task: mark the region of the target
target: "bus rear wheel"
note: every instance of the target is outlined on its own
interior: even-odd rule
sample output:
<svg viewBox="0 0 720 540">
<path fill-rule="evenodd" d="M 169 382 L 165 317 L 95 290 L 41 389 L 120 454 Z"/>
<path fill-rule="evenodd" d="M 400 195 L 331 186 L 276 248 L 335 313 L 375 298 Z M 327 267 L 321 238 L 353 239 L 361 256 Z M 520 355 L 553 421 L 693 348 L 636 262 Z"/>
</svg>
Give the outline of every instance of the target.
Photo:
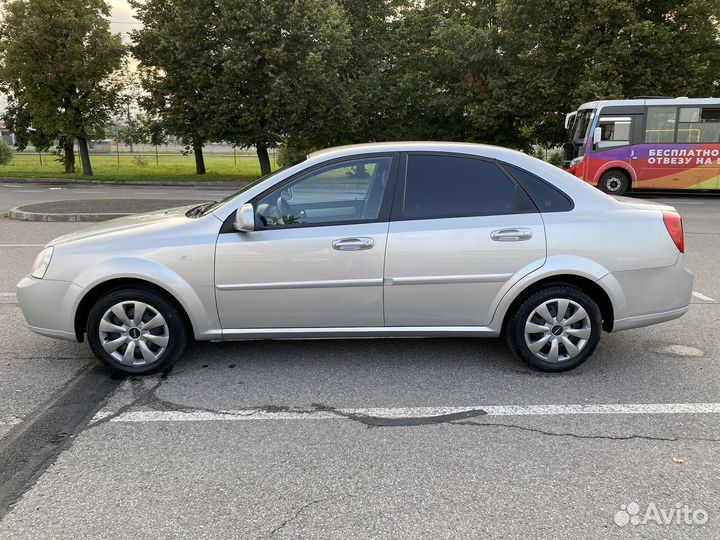
<svg viewBox="0 0 720 540">
<path fill-rule="evenodd" d="M 628 175 L 622 171 L 616 170 L 611 170 L 602 175 L 598 183 L 598 188 L 602 191 L 611 195 L 623 195 L 628 190 L 630 183 Z"/>
</svg>

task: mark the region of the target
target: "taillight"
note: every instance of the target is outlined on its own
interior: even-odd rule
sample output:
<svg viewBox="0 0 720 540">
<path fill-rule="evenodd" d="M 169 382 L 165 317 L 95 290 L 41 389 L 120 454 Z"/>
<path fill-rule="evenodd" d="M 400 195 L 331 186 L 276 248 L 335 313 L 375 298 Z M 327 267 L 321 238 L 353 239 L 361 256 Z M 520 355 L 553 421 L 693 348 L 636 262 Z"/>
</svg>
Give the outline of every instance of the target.
<svg viewBox="0 0 720 540">
<path fill-rule="evenodd" d="M 684 238 L 682 218 L 678 212 L 674 211 L 663 211 L 663 220 L 666 228 L 671 238 L 680 252 L 684 254 Z"/>
</svg>

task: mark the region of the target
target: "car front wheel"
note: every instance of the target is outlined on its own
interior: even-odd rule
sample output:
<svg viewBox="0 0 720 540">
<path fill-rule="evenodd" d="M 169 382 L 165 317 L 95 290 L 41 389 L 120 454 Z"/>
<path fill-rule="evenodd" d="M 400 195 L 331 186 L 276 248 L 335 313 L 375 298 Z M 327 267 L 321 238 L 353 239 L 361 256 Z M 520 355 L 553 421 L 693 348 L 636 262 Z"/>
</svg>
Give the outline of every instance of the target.
<svg viewBox="0 0 720 540">
<path fill-rule="evenodd" d="M 518 357 L 536 369 L 547 372 L 559 372 L 573 369 L 583 363 L 593 353 L 599 342 L 602 325 L 602 318 L 599 308 L 593 299 L 581 290 L 571 285 L 554 285 L 536 292 L 524 301 L 515 311 L 507 326 L 506 335 L 509 346 Z"/>
<path fill-rule="evenodd" d="M 147 374 L 161 371 L 169 367 L 182 353 L 186 344 L 185 326 L 181 314 L 174 304 L 165 297 L 153 291 L 140 288 L 126 288 L 111 291 L 99 299 L 90 311 L 87 324 L 87 333 L 89 345 L 97 358 L 112 371 L 129 375 Z"/>
</svg>

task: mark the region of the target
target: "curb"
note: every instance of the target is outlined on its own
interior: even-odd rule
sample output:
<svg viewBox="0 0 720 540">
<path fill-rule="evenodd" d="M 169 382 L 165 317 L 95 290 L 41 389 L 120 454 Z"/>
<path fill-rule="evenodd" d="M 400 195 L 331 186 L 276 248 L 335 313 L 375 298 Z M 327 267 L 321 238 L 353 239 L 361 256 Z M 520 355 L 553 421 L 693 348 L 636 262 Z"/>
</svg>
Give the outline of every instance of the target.
<svg viewBox="0 0 720 540">
<path fill-rule="evenodd" d="M 165 180 L 151 181 L 140 180 L 136 181 L 132 180 L 128 181 L 104 180 L 91 180 L 63 178 L 26 178 L 0 177 L 0 182 L 7 183 L 34 184 L 63 184 L 86 185 L 110 185 L 133 186 L 182 186 L 196 188 L 206 187 L 211 188 L 225 187 L 230 188 L 241 188 L 246 186 L 252 181 L 214 181 L 210 182 L 178 181 Z"/>
<path fill-rule="evenodd" d="M 32 212 L 21 210 L 20 207 L 15 207 L 9 211 L 7 215 L 10 219 L 23 221 L 44 222 L 98 222 L 131 215 L 133 213 L 48 213 Z"/>
</svg>

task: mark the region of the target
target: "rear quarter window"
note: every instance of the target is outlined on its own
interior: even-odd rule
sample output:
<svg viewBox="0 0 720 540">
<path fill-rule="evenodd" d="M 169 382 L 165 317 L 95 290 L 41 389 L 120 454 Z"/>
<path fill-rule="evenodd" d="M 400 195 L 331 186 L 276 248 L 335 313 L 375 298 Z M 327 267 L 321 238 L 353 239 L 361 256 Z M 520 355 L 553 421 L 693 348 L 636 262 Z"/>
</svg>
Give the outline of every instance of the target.
<svg viewBox="0 0 720 540">
<path fill-rule="evenodd" d="M 540 212 L 561 212 L 573 210 L 574 204 L 570 198 L 560 190 L 544 180 L 525 170 L 516 166 L 504 162 L 503 165 L 530 197 Z"/>
</svg>

